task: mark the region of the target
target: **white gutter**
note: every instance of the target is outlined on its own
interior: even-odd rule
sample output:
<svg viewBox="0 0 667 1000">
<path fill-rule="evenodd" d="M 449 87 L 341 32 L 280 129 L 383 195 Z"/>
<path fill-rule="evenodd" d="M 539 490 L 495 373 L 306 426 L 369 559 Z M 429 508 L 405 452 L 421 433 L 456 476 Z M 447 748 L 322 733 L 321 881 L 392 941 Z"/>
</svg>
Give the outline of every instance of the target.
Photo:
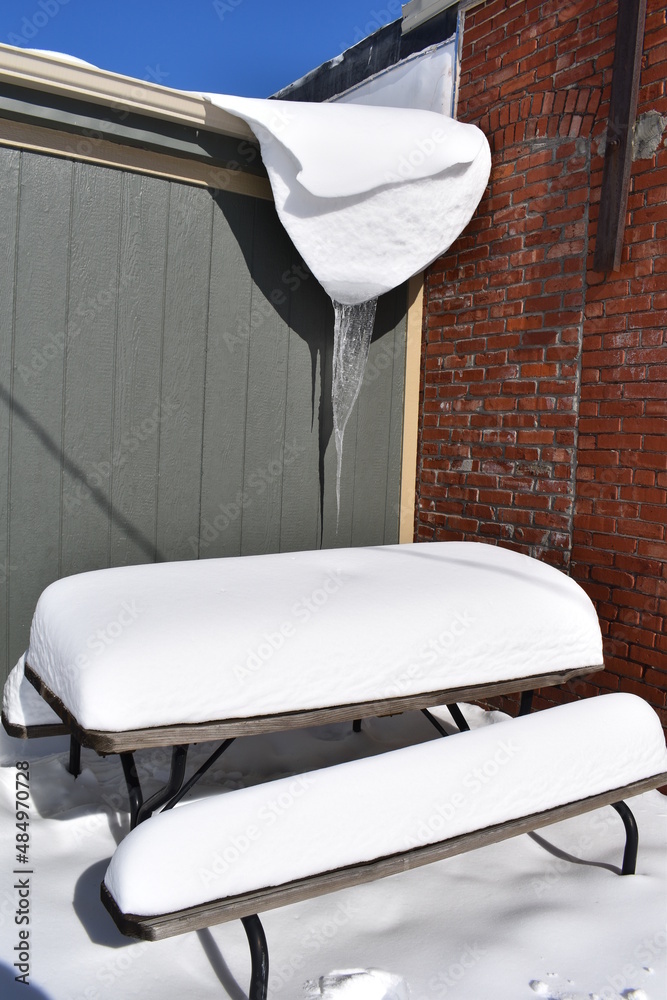
<svg viewBox="0 0 667 1000">
<path fill-rule="evenodd" d="M 68 62 L 47 54 L 27 52 L 21 48 L 0 44 L 0 84 L 14 85 L 101 105 L 115 111 L 145 115 L 194 127 L 200 127 L 234 137 L 255 141 L 254 134 L 242 120 L 218 108 L 196 95 L 170 89 L 148 81 L 143 81 L 73 62 Z"/>
</svg>

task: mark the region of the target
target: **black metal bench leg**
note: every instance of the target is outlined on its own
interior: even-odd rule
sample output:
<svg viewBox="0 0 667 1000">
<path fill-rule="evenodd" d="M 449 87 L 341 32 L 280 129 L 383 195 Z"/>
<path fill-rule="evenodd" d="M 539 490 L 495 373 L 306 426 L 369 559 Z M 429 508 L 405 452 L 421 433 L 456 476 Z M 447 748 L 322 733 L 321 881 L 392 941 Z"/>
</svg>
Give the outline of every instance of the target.
<svg viewBox="0 0 667 1000">
<path fill-rule="evenodd" d="M 268 993 L 269 959 L 266 939 L 262 925 L 257 914 L 241 918 L 248 939 L 251 955 L 251 981 L 248 1000 L 266 1000 Z"/>
<path fill-rule="evenodd" d="M 130 829 L 134 829 L 137 824 L 137 818 L 138 812 L 143 802 L 143 796 L 134 760 L 133 753 L 128 751 L 120 754 L 120 757 L 127 788 L 130 805 Z"/>
<path fill-rule="evenodd" d="M 81 772 L 81 743 L 71 734 L 70 739 L 69 757 L 68 772 L 76 778 Z"/>
<path fill-rule="evenodd" d="M 625 802 L 621 801 L 617 803 L 612 803 L 613 808 L 617 811 L 623 821 L 626 833 L 626 843 L 623 858 L 621 875 L 630 875 L 635 874 L 638 848 L 638 828 L 633 814 Z"/>
<path fill-rule="evenodd" d="M 140 805 L 137 811 L 136 820 L 137 825 L 149 818 L 154 812 L 171 799 L 180 788 L 184 778 L 189 745 L 180 745 L 172 747 L 171 766 L 169 778 L 165 786 Z"/>
<path fill-rule="evenodd" d="M 357 733 L 361 732 L 362 724 L 362 720 L 360 719 L 355 719 L 357 720 L 353 720 L 353 732 Z"/>
<path fill-rule="evenodd" d="M 182 785 L 185 773 L 188 745 L 180 745 L 172 748 L 170 776 L 165 786 L 144 802 L 143 795 L 132 752 L 123 752 L 120 756 L 130 801 L 130 829 L 134 829 L 137 825 L 150 817 L 154 811 L 172 798 Z"/>
</svg>

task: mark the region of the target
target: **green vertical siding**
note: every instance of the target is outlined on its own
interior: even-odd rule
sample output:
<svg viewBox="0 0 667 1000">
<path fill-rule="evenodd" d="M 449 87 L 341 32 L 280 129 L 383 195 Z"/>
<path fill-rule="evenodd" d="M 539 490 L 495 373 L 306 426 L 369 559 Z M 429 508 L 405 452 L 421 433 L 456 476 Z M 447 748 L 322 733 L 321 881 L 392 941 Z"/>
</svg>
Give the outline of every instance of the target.
<svg viewBox="0 0 667 1000">
<path fill-rule="evenodd" d="M 58 577 L 94 568 L 164 559 L 185 559 L 397 541 L 405 349 L 405 288 L 381 299 L 366 379 L 346 432 L 340 522 L 336 531 L 334 446 L 331 431 L 330 381 L 333 313 L 329 299 L 305 267 L 283 229 L 270 202 L 34 153 L 0 148 L 0 654 L 5 674 L 26 646 L 32 611 L 42 589 Z"/>
</svg>

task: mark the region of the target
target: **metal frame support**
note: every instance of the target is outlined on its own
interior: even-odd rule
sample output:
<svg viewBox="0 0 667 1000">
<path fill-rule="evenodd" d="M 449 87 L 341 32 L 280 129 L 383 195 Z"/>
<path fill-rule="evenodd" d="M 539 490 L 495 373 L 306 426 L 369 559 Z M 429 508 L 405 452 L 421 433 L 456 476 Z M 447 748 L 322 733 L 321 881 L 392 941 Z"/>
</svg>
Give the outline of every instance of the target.
<svg viewBox="0 0 667 1000">
<path fill-rule="evenodd" d="M 612 806 L 620 816 L 624 824 L 626 835 L 626 842 L 622 864 L 621 875 L 635 875 L 638 849 L 638 829 L 633 813 L 624 801 L 620 801 L 617 803 L 612 803 Z"/>
<path fill-rule="evenodd" d="M 461 710 L 457 704 L 453 703 L 447 705 L 448 710 L 454 721 L 460 732 L 469 731 L 470 728 Z"/>
<path fill-rule="evenodd" d="M 165 786 L 144 802 L 143 795 L 136 768 L 134 757 L 132 752 L 121 753 L 120 756 L 129 796 L 130 804 L 130 828 L 134 829 L 137 825 L 150 817 L 154 811 L 171 799 L 181 786 L 184 776 L 188 749 L 188 745 L 180 745 L 172 748 L 171 765 L 169 778 Z"/>
<path fill-rule="evenodd" d="M 266 1000 L 268 993 L 269 961 L 268 946 L 262 925 L 257 915 L 252 915 L 241 918 L 247 936 L 251 954 L 251 979 L 248 1000 Z"/>
<path fill-rule="evenodd" d="M 137 824 L 137 817 L 138 811 L 143 801 L 142 793 L 132 752 L 125 752 L 120 754 L 120 758 L 127 788 L 130 805 L 130 829 L 134 829 Z"/>
<path fill-rule="evenodd" d="M 81 772 L 81 745 L 74 735 L 70 735 L 70 740 L 68 772 L 76 778 Z"/>
<path fill-rule="evenodd" d="M 234 736 L 226 740 L 213 752 L 184 785 L 177 790 L 176 794 L 172 796 L 164 807 L 162 811 L 166 811 L 174 807 L 190 790 L 203 775 L 234 741 Z"/>
<path fill-rule="evenodd" d="M 439 721 L 429 710 L 424 708 L 425 709 L 421 709 L 422 713 L 437 730 L 442 737 L 446 737 L 450 735 L 444 728 Z"/>
<path fill-rule="evenodd" d="M 532 701 L 534 692 L 531 690 L 524 690 L 521 694 L 520 705 L 518 715 L 521 716 L 529 714 L 532 707 Z"/>
</svg>

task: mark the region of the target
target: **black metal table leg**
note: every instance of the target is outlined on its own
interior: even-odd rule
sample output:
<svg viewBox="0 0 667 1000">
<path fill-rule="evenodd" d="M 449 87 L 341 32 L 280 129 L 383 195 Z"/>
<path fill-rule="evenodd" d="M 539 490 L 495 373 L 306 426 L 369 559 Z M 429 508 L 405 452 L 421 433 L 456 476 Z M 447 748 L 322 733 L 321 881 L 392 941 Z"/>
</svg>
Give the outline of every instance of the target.
<svg viewBox="0 0 667 1000">
<path fill-rule="evenodd" d="M 175 795 L 183 781 L 187 757 L 188 745 L 180 745 L 172 748 L 170 776 L 165 786 L 144 802 L 143 795 L 136 768 L 133 753 L 128 751 L 120 754 L 124 774 L 130 802 L 130 828 L 134 829 L 139 823 L 150 817 L 153 812 Z"/>
<path fill-rule="evenodd" d="M 81 743 L 71 734 L 70 739 L 69 757 L 68 772 L 76 778 L 81 772 Z"/>
<path fill-rule="evenodd" d="M 162 810 L 163 812 L 172 809 L 190 790 L 203 775 L 234 741 L 234 736 L 222 742 L 220 746 L 215 750 L 191 777 L 169 800 Z"/>
<path fill-rule="evenodd" d="M 520 705 L 518 715 L 521 716 L 529 714 L 531 710 L 534 691 L 530 690 L 521 692 Z"/>
<path fill-rule="evenodd" d="M 138 777 L 135 763 L 133 753 L 128 751 L 120 754 L 120 757 L 127 788 L 130 805 L 130 828 L 134 829 L 137 824 L 137 815 L 143 801 L 143 797 Z"/>
<path fill-rule="evenodd" d="M 453 702 L 453 704 L 446 705 L 456 725 L 461 732 L 465 731 L 469 731 L 470 727 L 466 721 L 461 710 L 457 704 Z"/>
<path fill-rule="evenodd" d="M 241 918 L 247 936 L 250 948 L 252 968 L 251 975 L 251 981 L 248 1000 L 266 1000 L 268 993 L 269 959 L 267 942 L 262 925 L 257 914 Z"/>
<path fill-rule="evenodd" d="M 438 720 L 432 714 L 429 710 L 425 708 L 421 710 L 424 715 L 431 723 L 443 737 L 447 737 L 449 734 L 444 728 Z"/>
<path fill-rule="evenodd" d="M 623 858 L 621 875 L 630 875 L 635 874 L 638 848 L 638 830 L 635 818 L 630 809 L 624 801 L 618 801 L 620 802 L 611 804 L 620 816 L 624 824 L 626 835 L 626 843 Z"/>
<path fill-rule="evenodd" d="M 140 805 L 137 812 L 136 821 L 137 825 L 147 819 L 166 802 L 170 800 L 179 789 L 183 781 L 187 759 L 188 745 L 179 745 L 172 748 L 172 753 L 170 775 L 166 785 L 147 800 Z"/>
</svg>

